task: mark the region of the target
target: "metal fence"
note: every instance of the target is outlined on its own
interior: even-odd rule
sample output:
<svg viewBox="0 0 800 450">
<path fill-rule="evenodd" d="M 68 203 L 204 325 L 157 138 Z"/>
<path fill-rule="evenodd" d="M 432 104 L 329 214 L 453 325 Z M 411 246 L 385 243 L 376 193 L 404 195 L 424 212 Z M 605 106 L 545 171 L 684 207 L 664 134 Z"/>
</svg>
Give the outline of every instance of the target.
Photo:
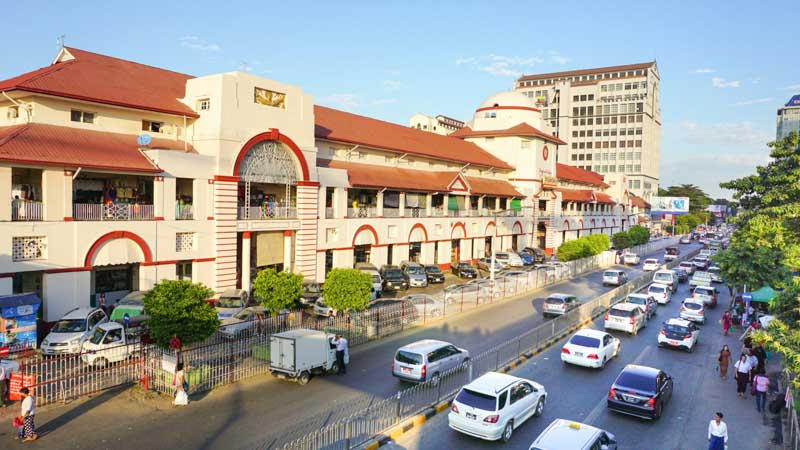
<svg viewBox="0 0 800 450">
<path fill-rule="evenodd" d="M 313 450 L 317 449 L 336 450 L 349 450 L 360 446 L 379 433 L 402 422 L 406 418 L 453 397 L 461 387 L 484 374 L 501 368 L 524 355 L 545 347 L 551 339 L 561 337 L 574 327 L 585 323 L 601 315 L 612 305 L 624 299 L 628 295 L 652 283 L 652 274 L 646 273 L 627 283 L 583 304 L 576 310 L 540 325 L 521 335 L 472 358 L 461 366 L 444 373 L 436 379 L 413 386 L 375 404 L 283 445 L 283 450 Z M 694 251 L 665 265 L 672 268 L 683 260 L 691 257 L 699 251 Z"/>
</svg>

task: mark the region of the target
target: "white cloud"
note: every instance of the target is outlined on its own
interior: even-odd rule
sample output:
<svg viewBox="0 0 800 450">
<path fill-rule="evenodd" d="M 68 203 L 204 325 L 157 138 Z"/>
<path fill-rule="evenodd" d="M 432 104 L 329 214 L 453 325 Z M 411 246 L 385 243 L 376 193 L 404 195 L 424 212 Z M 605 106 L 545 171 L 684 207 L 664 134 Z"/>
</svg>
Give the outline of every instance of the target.
<svg viewBox="0 0 800 450">
<path fill-rule="evenodd" d="M 398 80 L 383 80 L 383 85 L 386 90 L 393 91 L 399 89 L 403 86 L 403 82 Z"/>
<path fill-rule="evenodd" d="M 789 85 L 783 88 L 783 90 L 800 91 L 800 84 L 792 84 L 794 85 Z"/>
<path fill-rule="evenodd" d="M 665 132 L 686 143 L 707 146 L 712 146 L 757 149 L 766 149 L 766 143 L 774 139 L 774 134 L 755 129 L 752 123 L 746 122 L 712 123 L 699 124 L 695 122 L 684 122 L 676 129 L 665 129 Z"/>
<path fill-rule="evenodd" d="M 253 66 L 250 65 L 245 62 L 242 62 L 237 69 L 237 70 L 245 72 L 251 72 L 254 70 Z"/>
<path fill-rule="evenodd" d="M 477 58 L 473 57 L 469 57 L 467 58 L 460 58 L 456 59 L 455 63 L 458 65 L 469 64 L 476 62 Z"/>
<path fill-rule="evenodd" d="M 728 81 L 722 78 L 718 77 L 713 77 L 711 81 L 712 81 L 712 86 L 718 88 L 738 88 L 741 84 L 739 80 L 734 80 Z"/>
<path fill-rule="evenodd" d="M 563 65 L 568 63 L 570 59 L 566 57 L 561 55 L 554 55 L 552 56 L 551 57 L 551 61 L 556 64 Z"/>
<path fill-rule="evenodd" d="M 382 99 L 378 99 L 371 102 L 370 101 L 370 105 L 374 106 L 378 106 L 383 105 L 396 103 L 398 99 L 394 98 L 384 98 Z"/>
<path fill-rule="evenodd" d="M 768 97 L 766 98 L 755 99 L 753 100 L 741 101 L 733 104 L 732 106 L 748 106 L 763 103 L 768 103 L 774 101 L 774 97 Z"/>
<path fill-rule="evenodd" d="M 221 47 L 219 45 L 207 42 L 207 41 L 196 36 L 190 36 L 192 35 L 179 38 L 180 46 L 203 52 L 217 52 L 221 51 Z"/>
<path fill-rule="evenodd" d="M 334 94 L 327 96 L 318 98 L 319 103 L 328 105 L 344 109 L 349 109 L 351 110 L 359 107 L 361 104 L 356 95 L 352 94 L 344 93 L 342 94 Z"/>
<path fill-rule="evenodd" d="M 498 76 L 511 76 L 518 77 L 522 75 L 522 71 L 510 68 L 510 64 L 503 62 L 495 62 L 488 65 L 482 66 L 478 70 Z"/>
<path fill-rule="evenodd" d="M 694 73 L 699 74 L 704 74 L 711 73 L 715 72 L 715 70 L 710 68 L 699 68 L 695 70 Z"/>
<path fill-rule="evenodd" d="M 761 78 L 759 77 L 755 77 L 750 79 L 751 83 L 756 85 L 760 84 Z"/>
<path fill-rule="evenodd" d="M 545 58 L 536 56 L 526 57 L 490 54 L 476 57 L 460 58 L 456 60 L 456 65 L 473 65 L 477 67 L 479 71 L 485 72 L 497 76 L 513 76 L 517 77 L 523 74 L 523 69 L 547 62 Z M 552 55 L 553 62 L 557 58 L 560 62 L 562 57 L 566 63 L 566 58 L 559 55 Z"/>
</svg>

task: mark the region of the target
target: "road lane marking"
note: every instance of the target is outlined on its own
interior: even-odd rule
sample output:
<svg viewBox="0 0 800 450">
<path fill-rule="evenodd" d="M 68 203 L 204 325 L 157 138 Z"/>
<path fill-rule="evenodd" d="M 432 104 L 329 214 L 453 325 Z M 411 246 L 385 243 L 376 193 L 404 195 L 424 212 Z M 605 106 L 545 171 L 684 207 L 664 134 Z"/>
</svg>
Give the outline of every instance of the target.
<svg viewBox="0 0 800 450">
<path fill-rule="evenodd" d="M 607 410 L 607 392 L 598 402 L 595 406 L 586 417 L 583 422 L 589 425 L 593 425 L 595 421 L 606 408 Z M 653 346 L 649 345 L 644 348 L 630 364 L 639 364 L 649 353 Z"/>
</svg>

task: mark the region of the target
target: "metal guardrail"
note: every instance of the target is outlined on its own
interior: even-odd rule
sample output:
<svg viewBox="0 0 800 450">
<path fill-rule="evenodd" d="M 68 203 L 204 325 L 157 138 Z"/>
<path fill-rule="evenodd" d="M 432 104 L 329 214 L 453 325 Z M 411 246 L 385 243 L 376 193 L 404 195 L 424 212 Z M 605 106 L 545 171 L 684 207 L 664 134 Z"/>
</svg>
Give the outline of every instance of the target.
<svg viewBox="0 0 800 450">
<path fill-rule="evenodd" d="M 460 388 L 480 376 L 491 371 L 495 371 L 526 354 L 546 347 L 546 343 L 555 338 L 560 338 L 573 328 L 594 319 L 631 293 L 639 290 L 652 282 L 652 274 L 646 273 L 627 283 L 583 304 L 572 312 L 556 318 L 474 357 L 460 366 L 442 374 L 437 378 L 401 391 L 390 397 L 286 444 L 281 448 L 285 450 L 313 450 L 317 449 L 336 450 L 348 450 L 359 447 L 381 432 L 400 423 L 407 418 L 454 396 Z M 665 265 L 669 268 L 674 267 L 682 261 L 695 255 L 700 251 L 695 250 Z M 652 251 L 659 242 L 652 242 L 635 251 Z M 661 243 L 665 248 L 670 243 Z"/>
</svg>

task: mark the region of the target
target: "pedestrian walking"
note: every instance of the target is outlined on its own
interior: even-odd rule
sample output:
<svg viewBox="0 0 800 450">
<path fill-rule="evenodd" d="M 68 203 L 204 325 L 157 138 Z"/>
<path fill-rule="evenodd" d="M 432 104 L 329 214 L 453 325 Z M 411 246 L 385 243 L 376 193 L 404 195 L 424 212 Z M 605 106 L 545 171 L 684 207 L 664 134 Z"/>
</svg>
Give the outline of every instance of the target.
<svg viewBox="0 0 800 450">
<path fill-rule="evenodd" d="M 35 413 L 35 399 L 33 395 L 31 395 L 28 387 L 22 387 L 19 392 L 22 398 L 21 409 L 21 415 L 23 422 L 23 431 L 22 438 L 23 442 L 35 441 L 38 437 L 35 431 L 34 417 Z"/>
<path fill-rule="evenodd" d="M 176 389 L 173 405 L 180 406 L 188 405 L 188 382 L 186 381 L 183 361 L 176 364 L 176 371 L 174 376 L 173 383 Z"/>
<path fill-rule="evenodd" d="M 708 450 L 726 450 L 728 439 L 727 427 L 726 423 L 722 420 L 724 416 L 722 412 L 716 412 L 714 419 L 710 421 L 708 429 L 708 437 L 709 443 Z"/>
<path fill-rule="evenodd" d="M 720 376 L 723 379 L 727 379 L 727 374 L 731 353 L 727 344 L 723 346 L 721 351 L 720 351 L 718 359 Z"/>
<path fill-rule="evenodd" d="M 766 366 L 765 368 L 767 358 L 767 354 L 762 345 L 758 344 L 753 350 L 753 354 L 757 359 L 757 366 L 756 370 L 760 373 L 766 373 Z"/>
<path fill-rule="evenodd" d="M 732 319 L 730 311 L 726 311 L 723 315 L 722 319 L 721 320 L 724 333 L 725 337 L 729 334 L 729 330 L 730 330 Z"/>
<path fill-rule="evenodd" d="M 754 354 L 752 349 L 748 349 L 747 353 L 748 357 L 748 362 L 750 369 L 750 375 L 749 380 L 751 383 L 757 371 L 758 363 L 758 358 Z M 755 389 L 752 390 L 752 395 L 755 395 Z"/>
<path fill-rule="evenodd" d="M 759 371 L 755 376 L 753 381 L 754 383 L 756 394 L 756 404 L 758 412 L 762 412 L 765 410 L 767 393 L 770 382 L 769 378 L 763 373 Z"/>
<path fill-rule="evenodd" d="M 735 363 L 735 367 L 736 371 L 735 375 L 737 383 L 737 395 L 741 398 L 743 398 L 749 377 L 750 372 L 750 368 L 747 355 L 742 353 L 739 360 Z"/>
<path fill-rule="evenodd" d="M 348 347 L 348 343 L 347 339 L 340 334 L 336 334 L 335 338 L 333 342 L 336 346 L 336 357 L 337 363 L 339 367 L 339 374 L 341 375 L 346 374 L 346 369 L 345 356 L 349 353 Z"/>
</svg>

